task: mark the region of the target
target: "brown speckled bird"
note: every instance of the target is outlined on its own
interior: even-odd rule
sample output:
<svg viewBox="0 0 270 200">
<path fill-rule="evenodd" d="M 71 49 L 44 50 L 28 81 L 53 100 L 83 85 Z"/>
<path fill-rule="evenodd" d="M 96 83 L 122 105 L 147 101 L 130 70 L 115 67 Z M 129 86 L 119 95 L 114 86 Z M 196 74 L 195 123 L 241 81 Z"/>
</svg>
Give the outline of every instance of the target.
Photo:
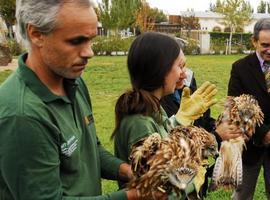
<svg viewBox="0 0 270 200">
<path fill-rule="evenodd" d="M 154 191 L 159 191 L 165 193 L 173 192 L 179 196 L 183 195 L 188 184 L 192 182 L 197 173 L 198 168 L 201 164 L 203 159 L 209 156 L 217 153 L 217 144 L 214 136 L 203 129 L 193 126 L 183 127 L 179 126 L 171 130 L 168 137 L 162 140 L 157 133 L 151 135 L 135 144 L 130 157 L 133 172 L 135 177 L 129 184 L 129 188 L 136 188 L 144 199 L 149 199 Z"/>
<path fill-rule="evenodd" d="M 220 116 L 216 123 L 218 125 L 225 121 L 237 125 L 243 133 L 242 136 L 235 139 L 231 139 L 228 141 L 222 141 L 219 153 L 219 157 L 217 158 L 213 173 L 211 188 L 213 190 L 220 188 L 229 189 L 233 189 L 242 183 L 242 152 L 245 145 L 245 141 L 249 140 L 252 136 L 255 130 L 256 125 L 262 124 L 264 116 L 259 106 L 257 100 L 253 96 L 244 94 L 238 97 L 228 97 L 225 103 L 224 108 L 224 112 Z"/>
</svg>

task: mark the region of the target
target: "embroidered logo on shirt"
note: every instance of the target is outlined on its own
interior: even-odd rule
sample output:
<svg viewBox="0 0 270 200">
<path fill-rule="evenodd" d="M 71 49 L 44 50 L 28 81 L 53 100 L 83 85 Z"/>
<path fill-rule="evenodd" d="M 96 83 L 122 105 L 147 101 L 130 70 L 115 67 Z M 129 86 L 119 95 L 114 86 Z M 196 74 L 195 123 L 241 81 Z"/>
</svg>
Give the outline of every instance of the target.
<svg viewBox="0 0 270 200">
<path fill-rule="evenodd" d="M 86 125 L 88 125 L 94 122 L 94 119 L 92 113 L 91 115 L 85 116 L 85 121 Z"/>
<path fill-rule="evenodd" d="M 72 136 L 67 142 L 62 144 L 61 147 L 61 152 L 65 155 L 69 157 L 72 155 L 72 154 L 77 148 L 78 139 L 75 138 L 75 136 Z"/>
</svg>

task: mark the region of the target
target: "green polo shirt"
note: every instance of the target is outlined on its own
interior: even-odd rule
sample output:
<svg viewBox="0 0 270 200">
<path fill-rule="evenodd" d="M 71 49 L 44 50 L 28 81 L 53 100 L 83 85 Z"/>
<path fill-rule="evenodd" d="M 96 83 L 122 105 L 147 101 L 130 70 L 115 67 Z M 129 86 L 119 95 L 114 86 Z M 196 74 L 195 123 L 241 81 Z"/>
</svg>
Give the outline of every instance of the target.
<svg viewBox="0 0 270 200">
<path fill-rule="evenodd" d="M 133 145 L 141 139 L 146 137 L 154 133 L 159 133 L 163 139 L 164 138 L 167 137 L 170 130 L 179 124 L 176 119 L 174 115 L 169 118 L 161 106 L 161 113 L 156 113 L 152 116 L 145 116 L 141 114 L 132 115 L 124 117 L 116 134 L 114 142 L 115 142 L 114 146 L 115 156 L 128 163 L 130 162 L 129 157 Z"/>
<path fill-rule="evenodd" d="M 119 166 L 122 162 L 114 157 L 104 149 L 98 140 L 96 133 L 91 105 L 87 89 L 81 78 L 74 80 L 65 80 L 65 89 L 68 96 L 56 96 L 41 82 L 32 70 L 25 65 L 27 54 L 25 54 L 19 58 L 19 67 L 0 87 L 0 199 L 8 200 L 12 199 L 29 200 L 44 200 L 65 199 L 74 200 L 111 199 L 116 200 L 127 199 L 125 191 L 120 191 L 106 195 L 101 195 L 101 178 L 117 179 Z"/>
<path fill-rule="evenodd" d="M 161 107 L 161 113 L 154 113 L 153 116 L 145 116 L 141 114 L 137 114 L 124 117 L 121 122 L 119 128 L 116 133 L 114 142 L 114 150 L 116 157 L 120 158 L 120 159 L 126 161 L 124 162 L 130 163 L 129 159 L 132 148 L 133 145 L 140 140 L 154 133 L 159 133 L 163 139 L 164 138 L 167 137 L 170 130 L 179 124 L 174 116 L 169 118 L 163 108 Z M 119 188 L 125 187 L 126 182 L 118 181 Z"/>
</svg>

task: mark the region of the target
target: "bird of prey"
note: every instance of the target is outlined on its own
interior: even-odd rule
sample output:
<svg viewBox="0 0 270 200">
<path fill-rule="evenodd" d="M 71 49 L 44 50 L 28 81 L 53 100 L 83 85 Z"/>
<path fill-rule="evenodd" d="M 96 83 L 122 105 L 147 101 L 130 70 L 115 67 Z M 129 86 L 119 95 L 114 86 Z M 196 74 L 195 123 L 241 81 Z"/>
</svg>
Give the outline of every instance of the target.
<svg viewBox="0 0 270 200">
<path fill-rule="evenodd" d="M 167 138 L 162 139 L 158 133 L 154 133 L 148 137 L 141 140 L 134 145 L 130 156 L 132 169 L 134 174 L 134 179 L 129 184 L 128 188 L 135 188 L 139 191 L 140 195 L 143 199 L 151 199 L 152 192 L 159 191 L 168 194 L 172 192 L 179 196 L 185 195 L 185 191 L 189 183 L 191 183 L 198 172 L 198 168 L 202 165 L 202 161 L 209 156 L 217 153 L 217 143 L 213 135 L 202 128 L 191 126 L 185 127 L 179 126 L 172 129 Z"/>
<path fill-rule="evenodd" d="M 229 189 L 233 189 L 242 184 L 242 152 L 245 147 L 245 141 L 248 141 L 252 136 L 255 130 L 255 127 L 263 123 L 264 116 L 261 110 L 257 100 L 251 95 L 244 94 L 237 97 L 233 97 L 229 96 L 226 101 L 224 107 L 224 111 L 219 117 L 216 123 L 218 125 L 225 121 L 238 126 L 242 132 L 242 136 L 235 139 L 231 139 L 227 141 L 223 141 L 220 148 L 219 152 L 219 156 L 216 161 L 213 173 L 212 182 L 210 187 L 213 191 L 219 188 Z"/>
</svg>

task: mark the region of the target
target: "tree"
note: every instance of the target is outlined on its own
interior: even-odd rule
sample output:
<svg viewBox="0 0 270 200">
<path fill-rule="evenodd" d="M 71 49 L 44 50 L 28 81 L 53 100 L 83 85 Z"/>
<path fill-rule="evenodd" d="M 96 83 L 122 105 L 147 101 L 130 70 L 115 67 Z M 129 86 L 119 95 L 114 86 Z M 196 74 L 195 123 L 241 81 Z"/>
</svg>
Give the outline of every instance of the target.
<svg viewBox="0 0 270 200">
<path fill-rule="evenodd" d="M 231 54 L 232 35 L 235 31 L 237 27 L 241 28 L 245 25 L 249 23 L 250 23 L 251 19 L 252 9 L 250 3 L 243 0 L 224 0 L 219 7 L 216 7 L 216 12 L 222 13 L 224 17 L 223 19 L 223 23 L 225 26 L 230 28 L 230 32 L 229 43 L 228 53 Z"/>
<path fill-rule="evenodd" d="M 98 4 L 99 11 L 98 11 L 100 22 L 101 22 L 103 27 L 107 29 L 115 29 L 117 27 L 116 22 L 116 16 L 113 16 L 114 13 L 110 10 L 112 10 L 111 1 L 109 0 L 102 0 L 102 2 Z"/>
<path fill-rule="evenodd" d="M 157 8 L 150 8 L 150 14 L 151 18 L 153 18 L 155 23 L 167 22 L 168 21 L 167 17 L 162 10 L 160 10 Z"/>
<path fill-rule="evenodd" d="M 262 0 L 261 0 L 257 8 L 257 13 L 265 13 L 266 7 L 266 2 Z"/>
<path fill-rule="evenodd" d="M 135 24 L 136 18 L 134 14 L 138 10 L 141 5 L 141 1 L 139 0 L 114 0 L 115 5 L 114 7 L 116 12 L 119 13 L 118 18 L 118 24 L 117 22 L 118 28 L 124 29 L 126 28 L 133 27 Z"/>
<path fill-rule="evenodd" d="M 222 3 L 221 4 L 221 0 L 216 0 L 216 3 L 214 4 L 210 3 L 210 11 L 215 12 L 216 12 L 216 9 L 220 7 L 221 7 Z"/>
<path fill-rule="evenodd" d="M 136 24 L 140 30 L 141 33 L 148 31 L 153 30 L 155 20 L 155 16 L 152 16 L 152 12 L 151 8 L 148 3 L 144 0 L 142 0 L 141 6 L 138 10 L 136 14 Z"/>
<path fill-rule="evenodd" d="M 99 10 L 99 12 L 98 10 L 100 22 L 101 22 L 103 27 L 110 30 L 117 30 L 118 28 L 123 29 L 131 27 L 133 27 L 135 23 L 136 18 L 134 14 L 135 13 L 136 13 L 139 8 L 141 4 L 141 0 L 102 0 L 102 2 L 98 4 Z"/>
<path fill-rule="evenodd" d="M 261 0 L 257 8 L 257 13 L 266 13 L 267 10 L 267 13 L 270 13 L 270 3 L 265 1 Z"/>
<path fill-rule="evenodd" d="M 0 14 L 3 19 L 5 22 L 9 31 L 8 34 L 9 37 L 12 38 L 13 38 L 13 32 L 12 27 L 15 23 L 16 18 L 15 17 L 16 4 L 16 0 L 0 0 Z"/>
<path fill-rule="evenodd" d="M 195 15 L 193 14 L 189 16 L 182 16 L 181 19 L 181 27 L 186 30 L 196 30 L 200 29 L 199 18 L 195 17 Z"/>
</svg>

